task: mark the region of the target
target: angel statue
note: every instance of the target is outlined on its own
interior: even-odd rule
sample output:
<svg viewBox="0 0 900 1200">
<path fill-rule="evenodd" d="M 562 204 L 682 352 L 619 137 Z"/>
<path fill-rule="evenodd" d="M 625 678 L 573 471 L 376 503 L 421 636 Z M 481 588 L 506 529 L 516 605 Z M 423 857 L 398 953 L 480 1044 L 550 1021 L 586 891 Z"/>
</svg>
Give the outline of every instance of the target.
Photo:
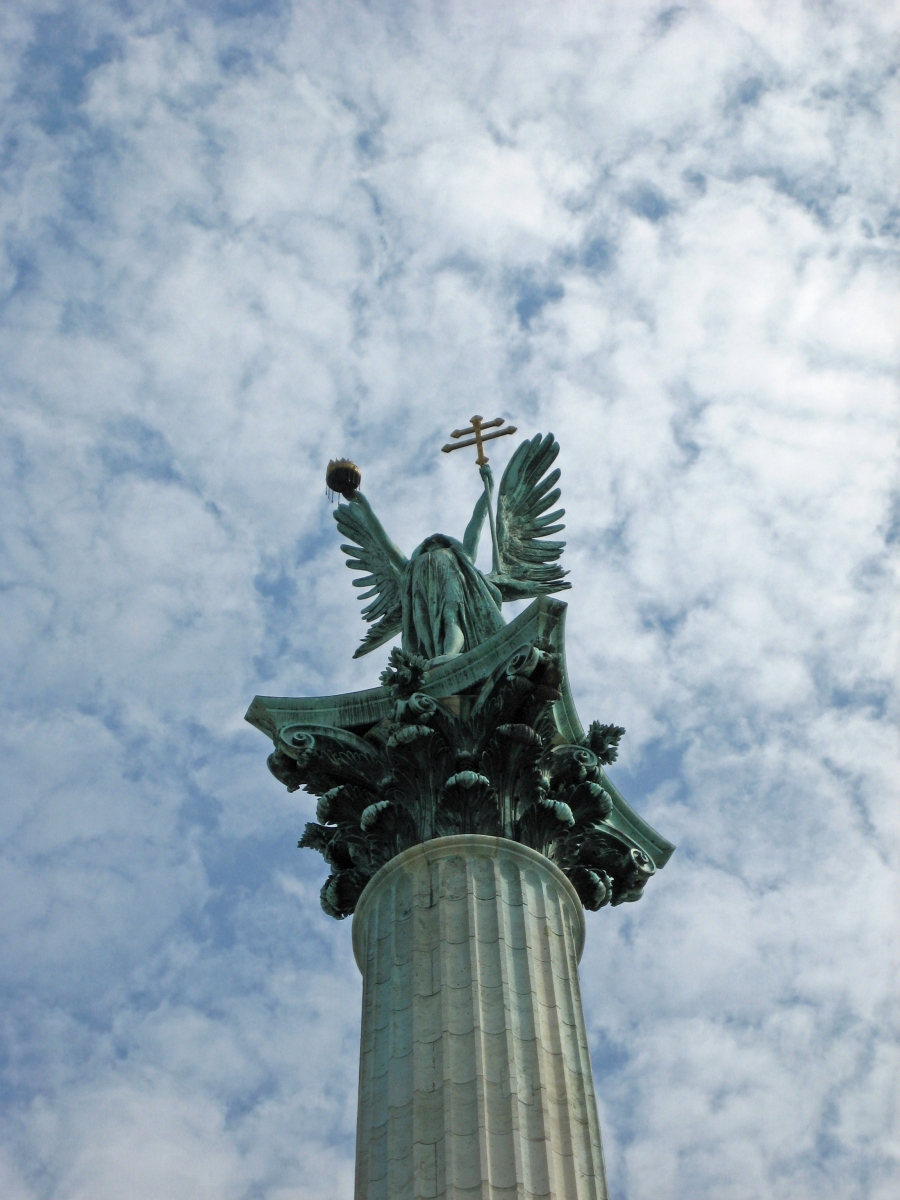
<svg viewBox="0 0 900 1200">
<path fill-rule="evenodd" d="M 565 527 L 556 523 L 565 509 L 546 512 L 559 500 L 559 468 L 550 470 L 560 449 L 552 434 L 535 436 L 519 445 L 504 471 L 497 495 L 496 517 L 493 511 L 494 480 L 481 442 L 516 430 L 513 426 L 491 435 L 480 430 L 503 421 L 484 422 L 473 417 L 473 429 L 456 431 L 453 437 L 475 432 L 474 440 L 444 447 L 446 451 L 477 444 L 478 463 L 485 491 L 476 504 L 462 541 L 441 533 L 429 535 L 407 559 L 387 535 L 365 496 L 358 490 L 359 470 L 345 460 L 329 465 L 330 484 L 348 500 L 333 512 L 340 531 L 352 544 L 342 545 L 349 569 L 366 572 L 353 586 L 370 588 L 359 598 L 372 601 L 361 613 L 371 626 L 353 657 L 370 652 L 401 633 L 403 650 L 435 662 L 463 653 L 483 642 L 504 626 L 501 604 L 570 588 L 557 561 L 566 543 L 544 539 Z M 489 517 L 492 539 L 492 570 L 485 574 L 474 566 L 485 517 Z"/>
</svg>

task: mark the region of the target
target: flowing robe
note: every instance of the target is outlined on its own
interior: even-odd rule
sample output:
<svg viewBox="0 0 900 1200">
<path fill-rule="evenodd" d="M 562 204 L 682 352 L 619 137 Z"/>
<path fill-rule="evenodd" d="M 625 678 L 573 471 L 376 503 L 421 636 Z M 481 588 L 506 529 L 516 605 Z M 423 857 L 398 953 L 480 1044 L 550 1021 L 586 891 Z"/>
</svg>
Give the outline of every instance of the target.
<svg viewBox="0 0 900 1200">
<path fill-rule="evenodd" d="M 481 643 L 506 625 L 500 613 L 501 594 L 477 569 L 461 543 L 447 535 L 437 534 L 426 539 L 413 553 L 404 573 L 401 596 L 403 645 L 405 650 L 433 659 L 443 655 L 464 652 Z"/>
</svg>

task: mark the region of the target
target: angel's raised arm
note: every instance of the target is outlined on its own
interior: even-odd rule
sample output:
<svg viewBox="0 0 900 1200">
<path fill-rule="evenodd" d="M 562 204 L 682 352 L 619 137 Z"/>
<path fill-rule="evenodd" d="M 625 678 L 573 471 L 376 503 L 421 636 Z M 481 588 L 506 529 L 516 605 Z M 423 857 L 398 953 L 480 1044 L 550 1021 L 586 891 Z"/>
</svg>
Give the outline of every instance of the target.
<svg viewBox="0 0 900 1200">
<path fill-rule="evenodd" d="M 463 547 L 470 560 L 474 563 L 477 556 L 479 542 L 485 519 L 487 515 L 493 488 L 493 476 L 489 465 L 485 464 L 480 468 L 481 477 L 486 480 L 486 489 L 476 503 L 473 513 L 465 532 L 463 540 Z"/>
</svg>

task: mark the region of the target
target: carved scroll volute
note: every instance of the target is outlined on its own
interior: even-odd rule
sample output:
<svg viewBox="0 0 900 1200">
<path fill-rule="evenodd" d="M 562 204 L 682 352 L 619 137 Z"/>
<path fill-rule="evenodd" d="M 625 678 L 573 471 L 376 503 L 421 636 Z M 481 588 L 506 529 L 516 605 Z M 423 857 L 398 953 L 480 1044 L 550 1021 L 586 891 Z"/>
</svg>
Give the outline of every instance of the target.
<svg viewBox="0 0 900 1200">
<path fill-rule="evenodd" d="M 280 730 L 279 737 L 280 749 L 291 758 L 298 762 L 302 761 L 315 749 L 315 739 L 311 733 L 299 726 L 290 726 Z"/>
</svg>

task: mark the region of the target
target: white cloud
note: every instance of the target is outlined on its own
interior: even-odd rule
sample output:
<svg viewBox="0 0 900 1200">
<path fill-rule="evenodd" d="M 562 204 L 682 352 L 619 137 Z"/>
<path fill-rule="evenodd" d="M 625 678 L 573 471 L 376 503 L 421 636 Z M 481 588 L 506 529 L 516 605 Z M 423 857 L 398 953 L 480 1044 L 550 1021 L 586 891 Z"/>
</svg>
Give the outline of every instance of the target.
<svg viewBox="0 0 900 1200">
<path fill-rule="evenodd" d="M 559 436 L 568 529 L 570 667 L 580 712 L 628 726 L 616 779 L 638 809 L 680 848 L 637 907 L 591 918 L 583 973 L 613 1197 L 884 1200 L 896 1190 L 895 767 L 896 420 L 896 13 L 892 4 L 636 4 L 344 6 L 321 3 L 92 6 L 7 4 L 3 34 L 2 537 L 4 1014 L 0 1192 L 16 1199 L 201 1196 L 334 1200 L 351 1195 L 359 989 L 348 932 L 318 910 L 322 864 L 292 848 L 312 806 L 267 776 L 264 740 L 240 720 L 253 693 L 324 694 L 373 684 L 383 658 L 349 659 L 363 628 L 323 493 L 326 459 L 350 452 L 387 527 L 406 551 L 438 527 L 460 534 L 478 491 L 470 465 L 438 453 L 448 431 L 476 410 Z"/>
</svg>

